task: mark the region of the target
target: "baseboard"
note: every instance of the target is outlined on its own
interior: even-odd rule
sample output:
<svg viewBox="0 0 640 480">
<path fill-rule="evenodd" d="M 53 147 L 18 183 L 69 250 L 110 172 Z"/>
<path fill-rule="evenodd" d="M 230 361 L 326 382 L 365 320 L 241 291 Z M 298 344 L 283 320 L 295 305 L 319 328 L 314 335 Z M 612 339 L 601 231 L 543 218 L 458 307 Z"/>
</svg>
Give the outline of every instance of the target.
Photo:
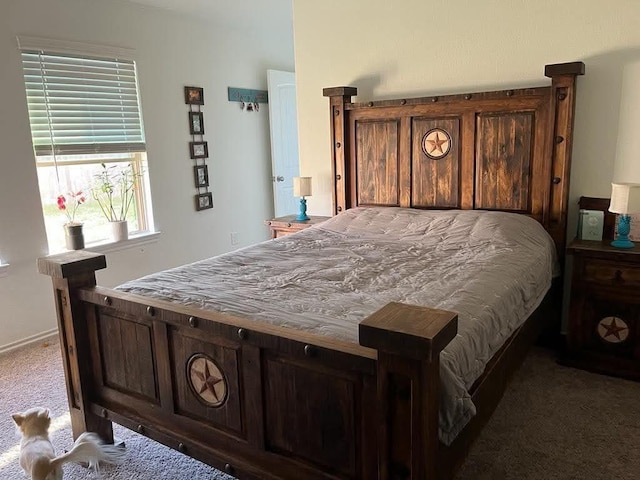
<svg viewBox="0 0 640 480">
<path fill-rule="evenodd" d="M 0 355 L 8 352 L 28 345 L 34 343 L 41 341 L 58 334 L 58 328 L 43 332 L 9 344 L 0 347 Z"/>
</svg>

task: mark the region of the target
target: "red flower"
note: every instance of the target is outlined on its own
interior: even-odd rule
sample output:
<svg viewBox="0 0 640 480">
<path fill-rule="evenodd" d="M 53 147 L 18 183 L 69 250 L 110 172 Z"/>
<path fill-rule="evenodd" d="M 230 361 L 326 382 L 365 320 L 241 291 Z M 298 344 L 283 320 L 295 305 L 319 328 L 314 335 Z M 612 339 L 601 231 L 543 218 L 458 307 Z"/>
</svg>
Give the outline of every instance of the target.
<svg viewBox="0 0 640 480">
<path fill-rule="evenodd" d="M 64 211 L 69 223 L 75 223 L 75 217 L 77 209 L 80 205 L 85 203 L 86 197 L 82 191 L 75 192 L 71 191 L 72 192 L 68 192 L 66 196 L 61 194 L 57 198 L 57 205 L 59 210 Z"/>
</svg>

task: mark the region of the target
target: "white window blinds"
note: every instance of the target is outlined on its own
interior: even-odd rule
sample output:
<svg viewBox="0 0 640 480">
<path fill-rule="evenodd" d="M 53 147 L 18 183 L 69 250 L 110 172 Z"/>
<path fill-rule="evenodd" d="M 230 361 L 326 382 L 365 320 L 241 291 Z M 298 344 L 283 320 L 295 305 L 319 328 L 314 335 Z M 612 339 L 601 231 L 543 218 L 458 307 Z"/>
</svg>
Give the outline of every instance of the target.
<svg viewBox="0 0 640 480">
<path fill-rule="evenodd" d="M 83 57 L 34 51 L 22 51 L 22 57 L 32 137 L 36 155 L 54 155 L 136 152 L 146 151 L 137 83 L 135 62 L 127 60 Z"/>
</svg>

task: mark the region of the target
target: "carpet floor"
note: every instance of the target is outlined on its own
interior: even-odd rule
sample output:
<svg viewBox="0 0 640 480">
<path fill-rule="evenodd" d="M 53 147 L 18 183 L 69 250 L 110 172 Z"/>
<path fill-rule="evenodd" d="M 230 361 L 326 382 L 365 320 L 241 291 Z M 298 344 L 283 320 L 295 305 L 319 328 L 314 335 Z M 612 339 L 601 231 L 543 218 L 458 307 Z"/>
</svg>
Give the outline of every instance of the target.
<svg viewBox="0 0 640 480">
<path fill-rule="evenodd" d="M 640 477 L 640 384 L 563 367 L 556 364 L 552 352 L 536 348 L 529 355 L 511 383 L 495 413 L 475 444 L 456 478 L 460 480 L 574 480 L 632 480 Z M 49 408 L 53 419 L 51 437 L 57 451 L 69 449 L 72 444 L 62 366 L 58 342 L 52 339 L 49 344 L 32 345 L 0 356 L 0 480 L 24 479 L 18 463 L 19 438 L 10 415 L 38 405 Z M 123 464 L 116 466 L 104 466 L 99 473 L 71 464 L 65 466 L 65 480 L 105 479 L 116 480 L 232 480 L 229 476 L 121 427 L 115 425 L 115 435 L 126 442 L 127 457 Z"/>
</svg>

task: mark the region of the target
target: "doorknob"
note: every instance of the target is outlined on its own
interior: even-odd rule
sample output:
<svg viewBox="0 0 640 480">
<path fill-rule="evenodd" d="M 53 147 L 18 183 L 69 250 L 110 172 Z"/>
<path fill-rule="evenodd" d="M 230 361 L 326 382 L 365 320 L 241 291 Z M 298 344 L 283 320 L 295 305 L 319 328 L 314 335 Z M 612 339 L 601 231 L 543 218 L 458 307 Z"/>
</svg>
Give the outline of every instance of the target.
<svg viewBox="0 0 640 480">
<path fill-rule="evenodd" d="M 277 176 L 276 179 L 276 181 L 281 182 L 283 182 L 285 180 L 283 176 Z"/>
</svg>

